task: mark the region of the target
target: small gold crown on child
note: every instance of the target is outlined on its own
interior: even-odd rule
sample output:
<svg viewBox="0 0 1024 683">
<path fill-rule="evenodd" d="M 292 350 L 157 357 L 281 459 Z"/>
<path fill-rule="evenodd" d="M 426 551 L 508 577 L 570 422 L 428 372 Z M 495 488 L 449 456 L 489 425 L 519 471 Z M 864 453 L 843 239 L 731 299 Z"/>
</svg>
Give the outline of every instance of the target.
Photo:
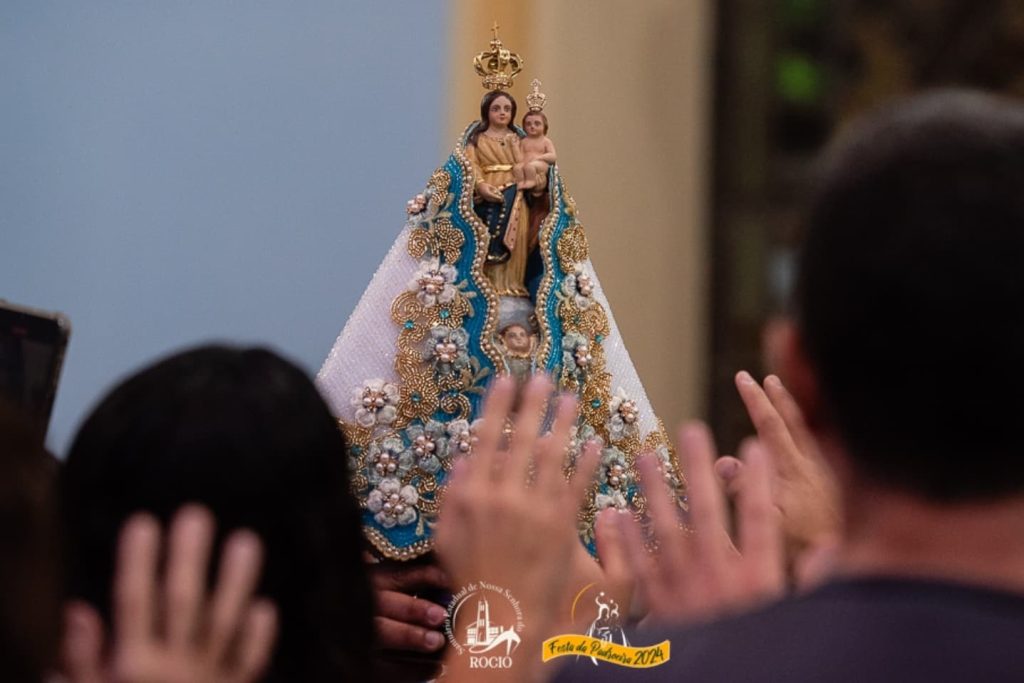
<svg viewBox="0 0 1024 683">
<path fill-rule="evenodd" d="M 531 91 L 525 98 L 530 112 L 539 112 L 543 110 L 547 99 L 546 95 L 540 91 L 541 81 L 537 79 L 533 79 L 531 83 Z"/>
</svg>

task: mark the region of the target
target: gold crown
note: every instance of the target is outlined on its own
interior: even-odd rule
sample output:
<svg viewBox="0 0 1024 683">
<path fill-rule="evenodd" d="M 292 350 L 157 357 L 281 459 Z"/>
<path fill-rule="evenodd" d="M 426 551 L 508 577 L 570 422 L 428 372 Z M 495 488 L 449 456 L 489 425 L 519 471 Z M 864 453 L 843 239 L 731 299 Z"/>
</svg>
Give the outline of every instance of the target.
<svg viewBox="0 0 1024 683">
<path fill-rule="evenodd" d="M 477 74 L 481 76 L 483 87 L 488 90 L 506 90 L 512 87 L 516 75 L 522 70 L 523 60 L 519 55 L 504 48 L 497 34 L 499 26 L 496 21 L 492 28 L 494 36 L 490 42 L 490 50 L 479 53 L 474 59 L 474 66 Z"/>
<path fill-rule="evenodd" d="M 539 112 L 543 110 L 547 99 L 546 95 L 540 91 L 541 82 L 537 79 L 533 79 L 531 83 L 531 91 L 525 98 L 530 112 Z"/>
</svg>

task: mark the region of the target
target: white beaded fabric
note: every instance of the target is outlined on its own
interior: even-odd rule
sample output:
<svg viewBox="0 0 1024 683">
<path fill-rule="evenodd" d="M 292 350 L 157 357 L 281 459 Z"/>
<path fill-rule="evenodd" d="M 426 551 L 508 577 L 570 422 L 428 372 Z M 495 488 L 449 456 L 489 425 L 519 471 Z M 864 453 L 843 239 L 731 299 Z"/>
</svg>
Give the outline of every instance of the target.
<svg viewBox="0 0 1024 683">
<path fill-rule="evenodd" d="M 353 390 L 362 385 L 366 379 L 377 378 L 394 383 L 400 382 L 394 364 L 399 329 L 390 316 L 394 298 L 404 291 L 418 268 L 418 261 L 409 254 L 407 246 L 410 227 L 405 227 L 401 232 L 375 273 L 333 346 L 316 377 L 316 383 L 335 417 L 351 423 L 355 421 L 355 408 L 350 405 Z"/>
<path fill-rule="evenodd" d="M 640 433 L 643 437 L 659 428 L 658 420 L 620 334 L 611 309 L 592 263 L 588 257 L 583 263 L 584 270 L 590 277 L 595 289 L 593 296 L 595 302 L 604 308 L 609 324 L 609 335 L 602 343 L 605 352 L 606 368 L 612 377 L 611 388 L 613 395 L 621 388 L 634 401 L 638 410 L 638 418 L 637 425 Z"/>
</svg>

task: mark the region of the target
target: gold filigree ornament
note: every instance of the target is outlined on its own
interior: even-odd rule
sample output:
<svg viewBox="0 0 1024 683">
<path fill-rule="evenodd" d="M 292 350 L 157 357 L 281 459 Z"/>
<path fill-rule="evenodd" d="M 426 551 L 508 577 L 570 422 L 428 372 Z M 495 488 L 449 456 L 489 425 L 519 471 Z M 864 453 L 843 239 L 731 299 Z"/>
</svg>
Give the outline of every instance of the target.
<svg viewBox="0 0 1024 683">
<path fill-rule="evenodd" d="M 402 355 L 396 362 L 402 364 L 398 370 L 403 379 L 400 389 L 400 397 L 398 405 L 398 414 L 407 423 L 413 420 L 429 421 L 436 410 L 439 402 L 438 398 L 439 390 L 434 380 L 432 371 L 418 358 L 414 360 L 410 357 Z"/>
<path fill-rule="evenodd" d="M 402 327 L 399 337 L 399 344 L 402 348 L 411 352 L 417 352 L 415 344 L 424 340 L 431 327 L 441 325 L 452 327 L 460 327 L 465 317 L 473 315 L 473 309 L 469 300 L 473 292 L 464 292 L 456 286 L 456 291 L 451 301 L 427 306 L 418 299 L 416 292 L 408 291 L 401 293 L 393 302 L 391 312 L 392 320 Z"/>
<path fill-rule="evenodd" d="M 445 204 L 449 204 L 452 198 L 449 194 L 451 182 L 451 177 L 450 173 L 442 168 L 435 171 L 428 180 L 427 187 L 431 194 L 430 200 L 439 206 L 444 199 Z"/>
<path fill-rule="evenodd" d="M 452 393 L 444 396 L 441 400 L 440 405 L 442 410 L 454 416 L 453 419 L 468 419 L 471 411 L 471 405 L 468 397 L 461 393 Z"/>
<path fill-rule="evenodd" d="M 583 262 L 589 257 L 589 247 L 582 224 L 574 223 L 564 231 L 556 246 L 556 250 L 564 273 L 571 273 L 575 265 Z"/>
<path fill-rule="evenodd" d="M 435 479 L 431 477 L 424 477 L 421 490 L 430 496 L 421 496 L 420 509 L 428 525 L 432 526 L 432 523 L 436 518 L 440 510 L 440 502 L 444 488 L 443 486 L 438 486 Z"/>
<path fill-rule="evenodd" d="M 524 62 L 520 56 L 504 47 L 498 36 L 499 25 L 495 22 L 492 28 L 493 37 L 490 43 L 490 49 L 479 53 L 474 59 L 473 64 L 478 75 L 482 77 L 482 86 L 488 90 L 508 90 L 513 86 L 515 76 L 522 70 Z"/>
<path fill-rule="evenodd" d="M 420 259 L 427 255 L 443 257 L 445 262 L 453 263 L 459 260 L 465 239 L 461 232 L 454 227 L 449 217 L 441 216 L 430 221 L 428 225 L 415 228 L 410 232 L 408 244 L 408 251 L 415 259 Z"/>
<path fill-rule="evenodd" d="M 465 317 L 472 317 L 474 311 L 469 299 L 476 295 L 472 292 L 464 292 L 460 290 L 451 302 L 439 305 L 427 311 L 431 325 L 444 325 L 452 327 L 462 326 Z M 465 286 L 464 282 L 460 285 Z"/>
<path fill-rule="evenodd" d="M 339 420 L 339 424 L 345 437 L 346 443 L 364 448 L 369 444 L 373 437 L 373 428 L 366 428 L 354 422 L 350 422 L 343 420 Z"/>
<path fill-rule="evenodd" d="M 443 169 L 438 169 L 431 177 L 427 184 L 426 192 L 429 196 L 424 209 L 410 217 L 409 223 L 412 228 L 407 246 L 409 252 L 416 260 L 428 255 L 441 258 L 448 263 L 454 263 L 459 260 L 466 237 L 451 223 L 451 209 L 454 199 L 454 193 L 449 192 L 452 175 Z"/>
<path fill-rule="evenodd" d="M 361 494 L 370 488 L 368 478 L 362 472 L 363 467 L 361 465 L 351 476 L 351 489 L 360 501 L 362 498 Z"/>
<path fill-rule="evenodd" d="M 562 300 L 559 306 L 559 313 L 563 320 L 568 322 L 567 327 L 573 331 L 577 331 L 590 338 L 596 339 L 597 337 L 606 338 L 610 332 L 610 327 L 606 313 L 601 305 L 591 305 L 585 308 L 579 308 L 572 299 L 567 297 Z"/>
</svg>

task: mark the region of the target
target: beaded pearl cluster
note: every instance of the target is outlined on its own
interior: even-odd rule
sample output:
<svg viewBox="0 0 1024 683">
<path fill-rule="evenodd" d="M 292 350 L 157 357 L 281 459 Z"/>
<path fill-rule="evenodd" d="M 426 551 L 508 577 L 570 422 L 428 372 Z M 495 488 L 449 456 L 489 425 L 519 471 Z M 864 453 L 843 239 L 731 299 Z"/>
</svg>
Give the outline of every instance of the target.
<svg viewBox="0 0 1024 683">
<path fill-rule="evenodd" d="M 458 353 L 458 346 L 450 341 L 443 341 L 435 344 L 434 349 L 434 354 L 437 360 L 443 363 L 450 363 L 454 361 L 457 353 Z"/>
<path fill-rule="evenodd" d="M 593 358 L 588 344 L 584 343 L 577 346 L 574 351 L 574 358 L 577 365 L 581 367 L 586 368 L 591 362 Z"/>
<path fill-rule="evenodd" d="M 386 452 L 382 452 L 377 457 L 376 463 L 374 465 L 375 471 L 383 477 L 385 476 L 392 475 L 396 472 L 398 463 L 396 459 Z"/>
<path fill-rule="evenodd" d="M 629 398 L 621 402 L 618 407 L 618 414 L 626 425 L 633 425 L 637 420 L 639 413 L 635 402 Z"/>
</svg>

